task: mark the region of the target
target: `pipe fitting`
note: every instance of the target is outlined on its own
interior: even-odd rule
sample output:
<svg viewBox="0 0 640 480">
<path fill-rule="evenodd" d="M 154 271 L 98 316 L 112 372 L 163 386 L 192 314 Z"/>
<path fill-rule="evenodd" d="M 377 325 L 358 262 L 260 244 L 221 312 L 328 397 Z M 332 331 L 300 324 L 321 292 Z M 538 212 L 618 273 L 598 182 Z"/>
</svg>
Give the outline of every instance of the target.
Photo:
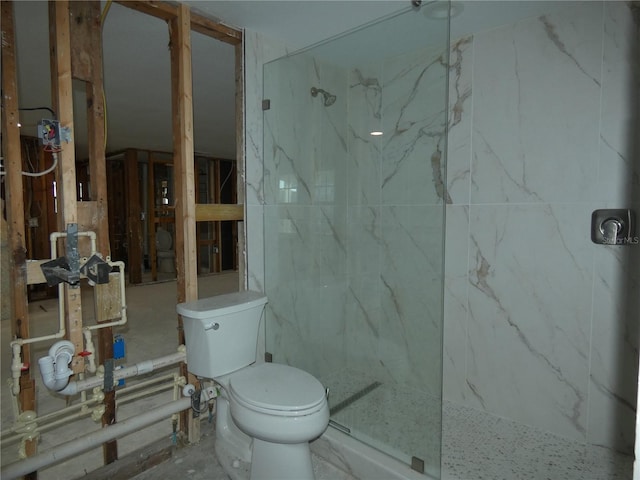
<svg viewBox="0 0 640 480">
<path fill-rule="evenodd" d="M 105 408 L 104 404 L 99 406 L 95 407 L 92 412 L 91 417 L 94 422 L 100 422 L 105 412 Z"/>
<path fill-rule="evenodd" d="M 85 351 L 89 353 L 86 358 L 88 360 L 88 364 L 86 368 L 89 373 L 95 373 L 97 369 L 94 352 L 96 351 L 95 346 L 92 340 L 92 333 L 90 329 L 84 327 L 83 334 L 85 342 Z"/>
<path fill-rule="evenodd" d="M 14 396 L 19 395 L 20 391 L 20 378 L 23 370 L 27 368 L 27 365 L 23 363 L 21 355 L 22 344 L 15 342 L 17 343 L 12 342 L 11 344 L 13 355 L 11 367 L 12 375 L 12 392 Z"/>
<path fill-rule="evenodd" d="M 75 348 L 72 342 L 64 340 L 55 343 L 49 350 L 49 356 L 43 357 L 38 360 L 39 365 L 43 382 L 48 389 L 56 391 L 61 391 L 67 386 L 69 377 L 74 373 L 68 366 L 73 359 Z"/>
</svg>

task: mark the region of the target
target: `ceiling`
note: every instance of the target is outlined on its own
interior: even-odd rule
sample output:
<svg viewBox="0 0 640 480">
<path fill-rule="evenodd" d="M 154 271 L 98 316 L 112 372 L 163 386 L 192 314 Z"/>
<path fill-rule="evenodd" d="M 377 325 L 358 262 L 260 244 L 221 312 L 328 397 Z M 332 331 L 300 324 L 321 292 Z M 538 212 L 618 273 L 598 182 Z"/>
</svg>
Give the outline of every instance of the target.
<svg viewBox="0 0 640 480">
<path fill-rule="evenodd" d="M 133 147 L 134 148 L 168 151 L 172 150 L 169 41 L 167 24 L 160 20 L 114 3 L 110 7 L 103 28 L 104 82 L 107 107 L 107 153 Z M 190 0 L 185 2 L 195 11 L 234 27 L 256 31 L 285 45 L 293 52 L 400 10 L 410 8 L 410 0 L 256 1 L 203 1 Z M 234 47 L 194 32 L 192 36 L 192 50 L 195 151 L 222 158 L 235 158 Z M 14 3 L 17 38 L 19 101 L 21 107 L 51 106 L 50 74 L 48 52 L 48 9 L 46 1 L 18 1 Z M 452 21 L 452 39 L 470 32 L 482 30 L 554 8 L 547 2 L 466 1 L 461 15 Z M 74 85 L 74 133 L 78 159 L 86 156 L 86 122 L 83 108 L 83 85 L 77 81 Z M 47 111 L 25 111 L 20 113 L 24 133 L 34 135 L 38 119 L 51 117 Z M 323 47 L 324 54 L 339 56 L 364 54 L 341 41 Z M 378 28 L 371 40 L 378 42 L 378 49 L 389 43 L 384 29 Z M 406 32 L 398 31 L 393 42 L 412 39 Z"/>
</svg>

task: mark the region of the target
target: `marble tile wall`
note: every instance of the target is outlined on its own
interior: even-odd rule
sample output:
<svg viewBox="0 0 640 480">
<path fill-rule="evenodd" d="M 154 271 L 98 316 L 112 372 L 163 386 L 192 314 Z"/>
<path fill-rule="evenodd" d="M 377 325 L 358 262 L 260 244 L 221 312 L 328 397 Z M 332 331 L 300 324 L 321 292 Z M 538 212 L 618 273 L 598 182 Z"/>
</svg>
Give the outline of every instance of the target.
<svg viewBox="0 0 640 480">
<path fill-rule="evenodd" d="M 640 83 L 639 25 L 637 9 L 628 2 L 577 2 L 564 9 L 455 40 L 451 45 L 449 138 L 447 172 L 448 201 L 447 214 L 444 373 L 444 396 L 450 400 L 572 439 L 629 451 L 633 447 L 640 302 L 640 246 L 597 246 L 590 242 L 590 215 L 598 208 L 634 208 L 640 214 L 640 164 L 638 90 Z"/>
<path fill-rule="evenodd" d="M 597 208 L 632 207 L 640 217 L 640 177 L 638 135 L 639 68 L 638 13 L 629 2 L 578 2 L 568 8 L 452 41 L 449 93 L 450 114 L 447 156 L 445 294 L 444 393 L 445 399 L 572 439 L 629 451 L 633 443 L 637 372 L 640 271 L 640 247 L 594 246 L 589 239 L 590 213 Z M 348 283 L 329 283 L 333 271 L 327 270 L 324 278 L 307 278 L 310 288 L 325 287 L 326 293 L 306 300 L 352 319 L 351 326 L 321 323 L 317 326 L 335 334 L 335 351 L 326 352 L 330 361 L 346 344 L 355 345 L 358 329 L 377 331 L 362 342 L 361 349 L 380 348 L 381 318 L 393 311 L 393 296 L 385 303 L 368 301 L 369 295 L 379 299 L 386 282 L 370 277 L 386 262 L 382 246 L 417 247 L 414 258 L 419 258 L 429 243 L 426 231 L 416 236 L 401 220 L 409 218 L 410 201 L 423 202 L 415 208 L 424 210 L 437 203 L 439 189 L 409 190 L 413 174 L 378 161 L 385 151 L 385 139 L 372 140 L 365 125 L 350 117 L 345 176 L 350 180 L 344 191 L 349 229 L 335 228 L 343 220 L 312 204 L 264 209 L 270 183 L 263 184 L 262 64 L 286 54 L 286 49 L 256 33 L 246 32 L 247 212 L 249 287 L 264 290 L 265 264 L 277 258 L 277 252 L 264 251 L 264 229 L 302 227 L 297 234 L 313 237 L 316 231 L 328 233 L 351 254 L 342 255 Z M 350 94 L 351 108 L 361 108 L 385 129 L 380 81 L 384 68 L 378 65 L 351 70 L 348 85 L 360 85 L 361 95 Z M 305 300 L 285 291 L 276 293 L 288 299 L 282 319 L 296 311 L 303 316 Z M 406 239 L 383 240 L 382 229 L 404 231 Z M 309 347 L 294 337 L 280 340 L 301 351 Z M 389 363 L 416 362 L 407 357 L 390 356 Z M 349 361 L 358 364 L 358 349 L 352 347 Z M 283 273 L 291 265 L 277 264 Z"/>
<path fill-rule="evenodd" d="M 443 193 L 442 153 L 445 141 L 445 87 L 446 69 L 440 51 L 422 50 L 369 65 L 350 67 L 338 66 L 306 53 L 282 58 L 264 68 L 264 96 L 272 103 L 264 118 L 264 175 L 249 192 L 261 191 L 264 207 L 264 284 L 271 303 L 268 308 L 267 347 L 277 360 L 303 367 L 321 378 L 348 367 L 375 374 L 379 381 L 392 381 L 427 388 L 431 393 L 441 396 Z M 330 107 L 309 94 L 312 86 L 321 87 L 338 97 Z M 382 138 L 369 135 L 373 129 L 386 132 Z"/>
<path fill-rule="evenodd" d="M 378 380 L 420 387 L 439 397 L 441 393 L 442 285 L 443 210 L 442 155 L 444 144 L 446 71 L 441 54 L 437 49 L 420 48 L 415 51 L 367 65 L 360 65 L 350 70 L 348 160 L 349 213 L 348 276 L 349 281 L 347 327 L 350 367 L 374 373 Z M 372 130 L 383 131 L 383 136 L 370 136 Z"/>
</svg>

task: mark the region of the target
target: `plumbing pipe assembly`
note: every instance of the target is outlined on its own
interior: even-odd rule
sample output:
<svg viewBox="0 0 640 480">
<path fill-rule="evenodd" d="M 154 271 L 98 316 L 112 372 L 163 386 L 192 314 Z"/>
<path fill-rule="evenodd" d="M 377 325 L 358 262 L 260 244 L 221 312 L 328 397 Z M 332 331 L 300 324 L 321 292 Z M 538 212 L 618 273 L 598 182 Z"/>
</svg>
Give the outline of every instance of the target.
<svg viewBox="0 0 640 480">
<path fill-rule="evenodd" d="M 51 355 L 39 359 L 44 385 L 62 395 L 74 395 L 80 392 L 97 387 L 111 388 L 116 385 L 118 380 L 148 373 L 158 369 L 186 361 L 186 348 L 182 344 L 176 353 L 150 360 L 143 361 L 132 366 L 119 369 L 113 371 L 112 380 L 112 385 L 105 385 L 105 378 L 99 374 L 97 376 L 82 380 L 75 381 L 62 384 L 58 379 L 62 374 L 57 374 L 57 368 L 51 368 L 51 364 L 56 364 Z M 61 366 L 60 370 L 64 371 Z M 43 370 L 43 363 L 45 367 Z"/>
<path fill-rule="evenodd" d="M 13 339 L 10 343 L 12 351 L 12 383 L 11 387 L 15 422 L 10 430 L 2 433 L 1 443 L 5 445 L 21 440 L 20 457 L 25 459 L 2 468 L 0 478 L 16 478 L 38 470 L 154 423 L 161 419 L 171 417 L 175 432 L 178 413 L 192 407 L 192 397 L 180 399 L 180 390 L 186 385 L 186 378 L 176 373 L 153 378 L 119 389 L 116 405 L 137 400 L 150 395 L 173 389 L 173 402 L 77 439 L 60 445 L 46 452 L 27 458 L 25 448 L 26 442 L 36 440 L 40 434 L 90 415 L 93 420 L 99 422 L 106 407 L 100 403 L 105 399 L 105 392 L 114 388 L 121 379 L 147 374 L 159 369 L 186 361 L 186 349 L 184 345 L 179 346 L 177 352 L 159 358 L 143 361 L 131 366 L 113 369 L 113 361 L 106 362 L 104 366 L 97 367 L 92 332 L 99 329 L 127 324 L 127 311 L 125 298 L 125 264 L 121 261 L 112 262 L 108 256 L 105 262 L 96 252 L 96 234 L 92 232 L 79 232 L 70 225 L 67 232 L 55 232 L 50 235 L 51 259 L 40 265 L 49 286 L 58 285 L 58 332 L 38 337 Z M 100 283 L 108 283 L 114 267 L 118 267 L 120 303 L 109 314 L 117 320 L 82 327 L 84 350 L 77 353 L 85 358 L 85 371 L 96 375 L 85 379 L 83 373 L 78 373 L 77 380 L 69 381 L 74 374 L 70 366 L 76 354 L 75 344 L 66 339 L 64 282 L 77 286 L 81 278 L 86 278 L 91 286 Z M 22 361 L 22 346 L 48 340 L 57 340 L 50 348 L 47 355 L 38 360 L 43 382 L 48 389 L 61 395 L 74 395 L 80 393 L 80 402 L 39 417 L 34 411 L 21 412 L 17 401 L 20 390 L 20 378 L 23 371 L 30 367 Z M 77 236 L 87 236 L 91 242 L 91 257 L 79 259 L 77 255 Z M 58 239 L 69 237 L 67 244 L 67 257 L 58 257 L 57 252 Z M 86 392 L 92 389 L 94 394 L 88 400 Z"/>
<path fill-rule="evenodd" d="M 4 480 L 12 480 L 36 471 L 97 447 L 104 443 L 146 427 L 160 420 L 167 418 L 177 413 L 191 408 L 191 397 L 185 397 L 178 400 L 141 414 L 129 418 L 125 420 L 97 431 L 90 433 L 79 438 L 62 444 L 47 451 L 28 458 L 24 460 L 10 464 L 0 470 L 0 477 Z"/>
</svg>

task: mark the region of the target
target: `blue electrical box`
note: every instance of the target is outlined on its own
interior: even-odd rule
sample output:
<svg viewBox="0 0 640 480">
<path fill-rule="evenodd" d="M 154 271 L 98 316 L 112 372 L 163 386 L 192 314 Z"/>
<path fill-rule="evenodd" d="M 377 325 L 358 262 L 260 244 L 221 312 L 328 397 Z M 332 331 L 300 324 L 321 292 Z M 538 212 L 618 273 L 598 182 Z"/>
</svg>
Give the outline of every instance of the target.
<svg viewBox="0 0 640 480">
<path fill-rule="evenodd" d="M 119 360 L 124 359 L 126 354 L 125 343 L 124 338 L 120 335 L 114 336 L 113 351 L 113 356 L 114 360 Z M 118 382 L 118 386 L 121 387 L 125 386 L 125 379 L 120 379 Z M 115 370 L 120 369 L 125 365 L 117 365 L 121 362 L 116 362 Z"/>
<path fill-rule="evenodd" d="M 113 351 L 113 359 L 123 359 L 125 356 L 125 342 L 123 337 L 119 335 L 114 336 Z"/>
</svg>

